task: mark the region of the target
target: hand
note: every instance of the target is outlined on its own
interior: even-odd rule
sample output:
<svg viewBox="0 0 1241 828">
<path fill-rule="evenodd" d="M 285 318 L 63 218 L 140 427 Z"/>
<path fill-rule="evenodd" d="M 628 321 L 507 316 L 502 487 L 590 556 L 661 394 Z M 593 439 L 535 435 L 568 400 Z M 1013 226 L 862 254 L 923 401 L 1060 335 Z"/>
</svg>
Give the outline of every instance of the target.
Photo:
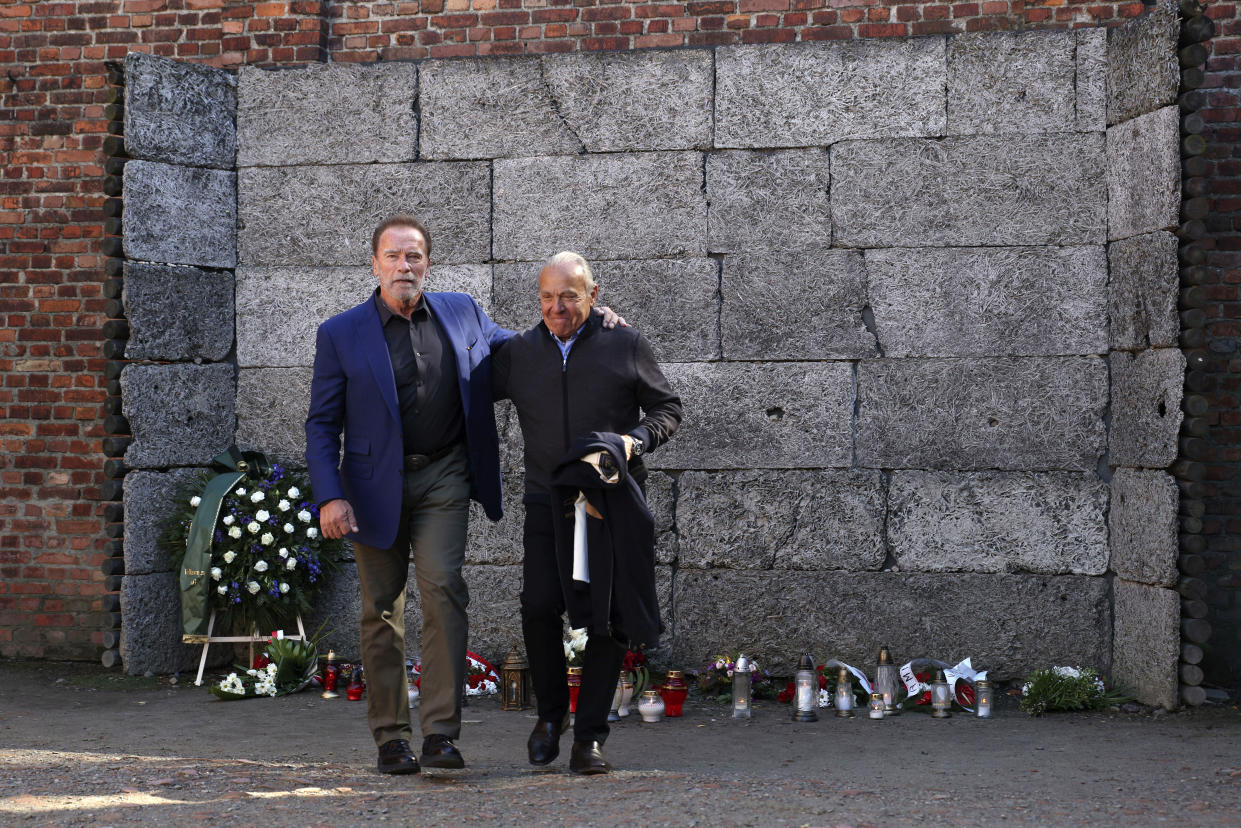
<svg viewBox="0 0 1241 828">
<path fill-rule="evenodd" d="M 603 316 L 602 324 L 604 328 L 611 329 L 618 325 L 624 327 L 630 327 L 624 318 L 620 316 L 608 306 L 596 306 L 593 311 Z"/>
<path fill-rule="evenodd" d="M 357 532 L 358 528 L 353 511 L 347 500 L 343 499 L 335 499 L 327 502 L 321 507 L 319 521 L 323 536 L 330 539 L 340 539 L 350 532 Z"/>
<path fill-rule="evenodd" d="M 627 460 L 632 458 L 635 440 L 632 436 L 626 435 L 622 435 L 622 440 L 624 444 L 626 452 L 626 458 Z"/>
</svg>

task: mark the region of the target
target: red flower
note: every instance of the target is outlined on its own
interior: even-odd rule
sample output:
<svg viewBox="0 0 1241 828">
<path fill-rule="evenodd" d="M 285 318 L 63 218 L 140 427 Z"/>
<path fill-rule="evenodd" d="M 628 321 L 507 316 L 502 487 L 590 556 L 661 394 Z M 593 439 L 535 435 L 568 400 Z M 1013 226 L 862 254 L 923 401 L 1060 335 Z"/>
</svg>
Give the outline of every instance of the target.
<svg viewBox="0 0 1241 828">
<path fill-rule="evenodd" d="M 931 691 L 927 688 L 918 699 L 916 703 L 920 705 L 926 705 L 931 703 Z M 928 672 L 915 673 L 916 679 L 923 684 L 929 684 L 931 680 L 931 676 Z"/>
<path fill-rule="evenodd" d="M 780 691 L 777 696 L 778 701 L 782 703 L 787 703 L 791 701 L 795 694 L 795 687 L 793 681 L 789 681 L 784 690 Z"/>
<path fill-rule="evenodd" d="M 956 699 L 958 704 L 963 707 L 974 707 L 975 695 L 974 687 L 964 681 L 960 681 L 957 686 L 956 695 Z"/>
<path fill-rule="evenodd" d="M 255 656 L 252 663 L 252 669 L 258 670 L 266 667 L 271 662 L 265 651 L 257 654 Z"/>
</svg>

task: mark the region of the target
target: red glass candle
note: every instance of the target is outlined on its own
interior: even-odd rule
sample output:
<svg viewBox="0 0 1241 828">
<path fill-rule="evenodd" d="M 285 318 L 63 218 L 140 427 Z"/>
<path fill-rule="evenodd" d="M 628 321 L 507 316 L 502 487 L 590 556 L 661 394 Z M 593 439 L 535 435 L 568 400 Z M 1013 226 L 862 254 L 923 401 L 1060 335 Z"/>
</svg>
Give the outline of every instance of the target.
<svg viewBox="0 0 1241 828">
<path fill-rule="evenodd" d="M 361 700 L 365 689 L 365 683 L 363 679 L 363 671 L 361 666 L 354 667 L 352 678 L 346 689 L 346 693 L 347 699 L 354 701 Z"/>
<path fill-rule="evenodd" d="M 576 713 L 578 698 L 580 691 L 582 675 L 582 667 L 568 667 L 567 680 L 569 696 L 569 709 L 570 713 Z"/>
<path fill-rule="evenodd" d="M 665 717 L 681 717 L 684 703 L 688 694 L 688 687 L 683 677 L 683 672 L 679 670 L 669 670 L 665 684 L 661 687 L 661 695 L 665 704 Z"/>
</svg>

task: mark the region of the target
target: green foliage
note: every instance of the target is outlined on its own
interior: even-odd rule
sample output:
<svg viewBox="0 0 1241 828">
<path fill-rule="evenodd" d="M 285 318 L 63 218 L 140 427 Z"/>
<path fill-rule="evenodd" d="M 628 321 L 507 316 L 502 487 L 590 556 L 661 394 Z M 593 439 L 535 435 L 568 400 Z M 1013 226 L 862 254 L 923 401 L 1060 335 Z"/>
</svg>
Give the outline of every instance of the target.
<svg viewBox="0 0 1241 828">
<path fill-rule="evenodd" d="M 1022 695 L 1019 705 L 1020 709 L 1033 716 L 1040 716 L 1049 712 L 1092 710 L 1102 709 L 1130 700 L 1124 694 L 1106 688 L 1097 671 L 1091 668 L 1051 667 L 1037 670 L 1028 676 L 1022 688 Z"/>
</svg>

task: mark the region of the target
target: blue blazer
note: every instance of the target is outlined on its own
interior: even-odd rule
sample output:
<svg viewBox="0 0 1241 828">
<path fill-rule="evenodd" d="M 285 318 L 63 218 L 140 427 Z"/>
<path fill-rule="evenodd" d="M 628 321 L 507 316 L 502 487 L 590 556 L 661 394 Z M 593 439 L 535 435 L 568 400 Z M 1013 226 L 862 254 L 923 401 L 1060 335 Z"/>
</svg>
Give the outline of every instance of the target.
<svg viewBox="0 0 1241 828">
<path fill-rule="evenodd" d="M 367 301 L 322 323 L 318 328 L 309 409 L 306 421 L 306 459 L 315 501 L 320 504 L 338 498 L 348 499 L 360 529 L 347 537 L 372 547 L 387 548 L 395 542 L 401 510 L 404 474 L 402 428 L 393 369 L 373 295 Z M 491 386 L 491 351 L 514 334 L 493 322 L 469 294 L 434 292 L 424 294 L 432 312 L 453 347 L 464 415 L 471 476 L 471 497 L 481 503 L 488 517 L 497 521 L 502 515 L 498 445 Z M 340 453 L 342 431 L 344 436 L 344 457 Z"/>
</svg>

